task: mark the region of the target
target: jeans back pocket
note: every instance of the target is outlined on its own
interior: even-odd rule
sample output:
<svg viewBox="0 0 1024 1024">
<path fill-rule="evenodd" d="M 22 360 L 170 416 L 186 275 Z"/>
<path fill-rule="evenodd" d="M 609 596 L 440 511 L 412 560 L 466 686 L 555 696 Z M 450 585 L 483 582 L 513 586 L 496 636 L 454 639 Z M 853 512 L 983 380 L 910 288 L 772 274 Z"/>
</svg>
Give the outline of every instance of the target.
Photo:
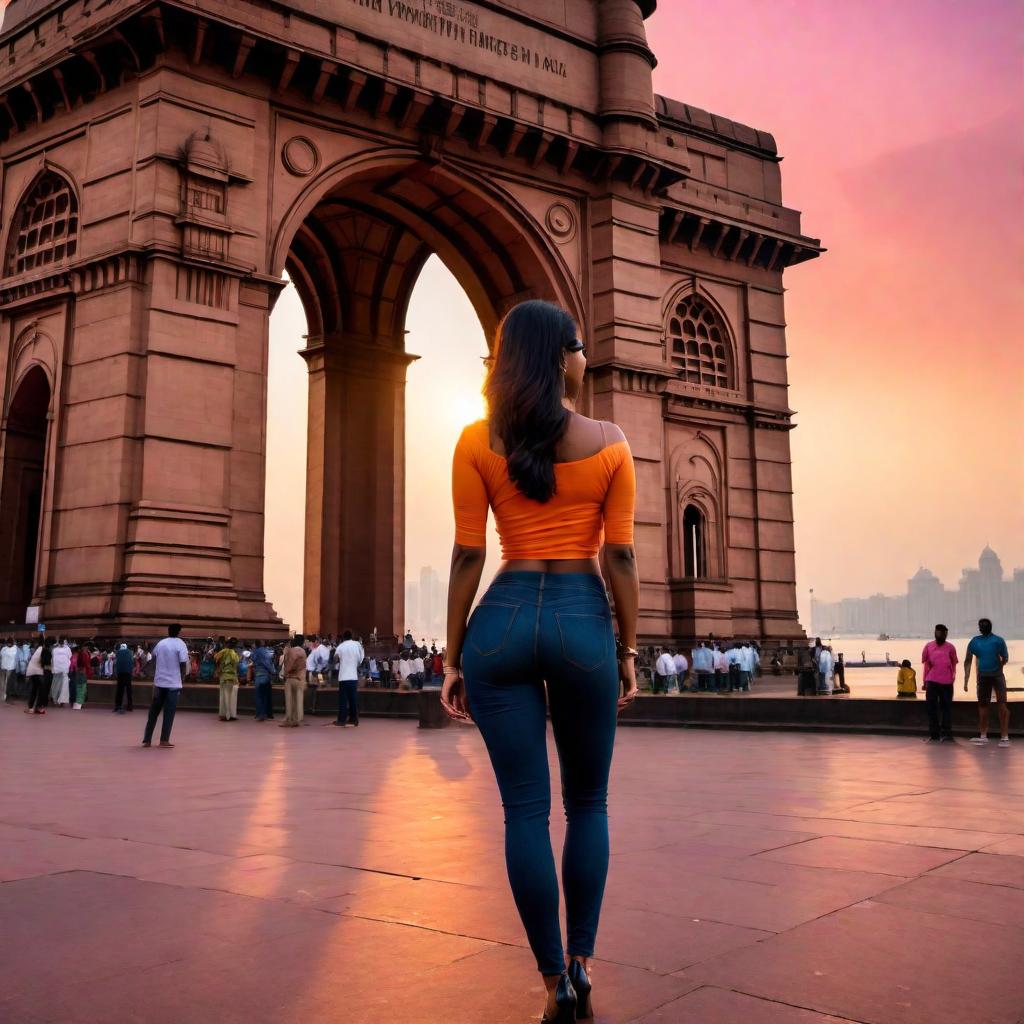
<svg viewBox="0 0 1024 1024">
<path fill-rule="evenodd" d="M 466 642 L 478 655 L 485 657 L 496 655 L 503 650 L 519 609 L 519 605 L 491 602 L 479 604 L 473 613 L 468 624 Z"/>
<path fill-rule="evenodd" d="M 562 654 L 566 662 L 583 671 L 588 672 L 596 670 L 604 665 L 609 655 L 610 643 L 610 616 L 606 614 L 554 612 L 560 637 Z"/>
</svg>

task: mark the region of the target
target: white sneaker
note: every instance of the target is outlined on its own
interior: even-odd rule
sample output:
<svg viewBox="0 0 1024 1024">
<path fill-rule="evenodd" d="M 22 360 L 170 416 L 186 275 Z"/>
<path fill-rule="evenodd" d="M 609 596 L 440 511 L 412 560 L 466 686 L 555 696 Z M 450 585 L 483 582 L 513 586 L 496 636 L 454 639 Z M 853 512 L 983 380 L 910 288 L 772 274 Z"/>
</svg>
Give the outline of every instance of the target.
<svg viewBox="0 0 1024 1024">
<path fill-rule="evenodd" d="M 972 737 L 971 740 L 972 743 L 980 745 L 987 744 L 989 741 L 987 736 L 980 736 L 976 737 Z"/>
<path fill-rule="evenodd" d="M 76 703 L 72 706 L 74 710 L 79 710 L 82 708 L 82 704 Z"/>
<path fill-rule="evenodd" d="M 1010 746 L 1010 742 L 1009 738 L 1001 738 L 998 744 L 999 747 L 1007 748 Z"/>
</svg>

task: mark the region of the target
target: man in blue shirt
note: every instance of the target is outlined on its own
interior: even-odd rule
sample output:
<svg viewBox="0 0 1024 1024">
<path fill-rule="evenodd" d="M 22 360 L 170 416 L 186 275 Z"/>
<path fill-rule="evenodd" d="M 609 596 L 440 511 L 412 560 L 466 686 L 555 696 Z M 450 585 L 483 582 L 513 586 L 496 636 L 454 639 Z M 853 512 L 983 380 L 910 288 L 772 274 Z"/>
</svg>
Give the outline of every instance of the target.
<svg viewBox="0 0 1024 1024">
<path fill-rule="evenodd" d="M 714 676 L 714 655 L 711 649 L 705 646 L 704 641 L 699 641 L 696 648 L 691 650 L 691 663 L 696 678 L 694 689 L 705 691 L 712 689 L 712 683 Z"/>
<path fill-rule="evenodd" d="M 256 713 L 255 720 L 262 721 L 273 720 L 273 682 L 276 675 L 276 669 L 274 663 L 273 650 L 257 639 L 253 650 L 252 659 L 254 674 Z"/>
<path fill-rule="evenodd" d="M 964 665 L 964 690 L 967 690 L 973 659 L 978 658 L 977 694 L 979 715 L 979 736 L 971 739 L 974 744 L 988 744 L 987 733 L 990 701 L 993 689 L 996 693 L 1001 735 L 999 747 L 1009 747 L 1010 743 L 1008 734 L 1009 718 L 1007 699 L 1007 690 L 1003 669 L 1009 658 L 1005 640 L 992 632 L 992 623 L 988 618 L 982 618 L 978 622 L 980 635 L 974 637 L 968 644 Z"/>
</svg>

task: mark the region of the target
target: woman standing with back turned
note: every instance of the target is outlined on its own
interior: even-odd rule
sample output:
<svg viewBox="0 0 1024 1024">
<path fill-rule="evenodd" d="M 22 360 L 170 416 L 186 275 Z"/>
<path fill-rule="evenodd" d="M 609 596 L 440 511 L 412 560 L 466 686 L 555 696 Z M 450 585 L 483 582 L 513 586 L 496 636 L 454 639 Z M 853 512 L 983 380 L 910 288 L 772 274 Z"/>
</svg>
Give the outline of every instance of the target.
<svg viewBox="0 0 1024 1024">
<path fill-rule="evenodd" d="M 465 427 L 454 452 L 452 485 L 456 529 L 449 587 L 447 645 L 442 701 L 452 718 L 476 721 L 487 747 L 504 806 L 506 864 L 512 892 L 548 994 L 543 1021 L 563 1023 L 592 1017 L 588 960 L 593 954 L 608 865 L 607 786 L 618 712 L 636 697 L 634 665 L 639 587 L 633 542 L 635 473 L 628 443 L 617 425 L 585 418 L 574 411 L 586 368 L 585 349 L 570 314 L 546 302 L 528 301 L 513 308 L 501 323 L 484 389 L 490 418 Z M 559 891 L 549 833 L 550 789 L 546 736 L 545 684 L 560 765 L 567 827 L 562 859 L 569 963 L 567 972 L 559 918 Z M 484 567 L 487 508 L 493 508 L 504 561 L 466 624 Z M 615 639 L 609 602 L 598 559 L 603 533 L 605 568 L 614 598 L 619 638 Z"/>
</svg>

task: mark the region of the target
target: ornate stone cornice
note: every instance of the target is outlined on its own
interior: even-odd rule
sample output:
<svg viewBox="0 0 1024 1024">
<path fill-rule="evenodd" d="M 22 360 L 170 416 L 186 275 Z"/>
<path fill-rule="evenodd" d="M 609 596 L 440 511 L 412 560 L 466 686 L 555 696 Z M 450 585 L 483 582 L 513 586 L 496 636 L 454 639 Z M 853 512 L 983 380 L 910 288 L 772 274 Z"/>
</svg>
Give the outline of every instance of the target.
<svg viewBox="0 0 1024 1024">
<path fill-rule="evenodd" d="M 254 76 L 270 81 L 279 96 L 295 95 L 305 106 L 336 105 L 346 114 L 390 120 L 398 130 L 413 130 L 423 138 L 458 141 L 479 150 L 487 149 L 535 168 L 546 162 L 564 176 L 574 172 L 589 180 L 621 182 L 648 195 L 659 195 L 686 176 L 686 168 L 643 151 L 612 152 L 601 145 L 595 115 L 568 108 L 568 133 L 544 123 L 544 106 L 558 103 L 552 96 L 529 93 L 537 118 L 533 122 L 422 88 L 417 81 L 398 80 L 383 72 L 349 63 L 335 55 L 296 49 L 282 39 L 253 26 L 239 27 L 237 7 L 229 10 L 213 4 L 200 12 L 193 4 L 171 0 L 159 0 L 148 7 L 127 10 L 67 39 L 66 45 L 41 64 L 29 65 L 0 84 L 0 138 L 7 138 L 83 102 L 158 64 L 162 54 L 173 49 L 196 64 L 206 61 L 222 65 L 233 77 Z M 397 55 L 401 47 L 379 45 Z"/>
<path fill-rule="evenodd" d="M 744 223 L 695 207 L 665 205 L 660 214 L 659 227 L 661 238 L 667 245 L 684 245 L 693 253 L 700 249 L 713 257 L 775 272 L 816 257 L 825 251 L 818 239 L 800 235 L 791 235 L 749 222 Z"/>
</svg>

